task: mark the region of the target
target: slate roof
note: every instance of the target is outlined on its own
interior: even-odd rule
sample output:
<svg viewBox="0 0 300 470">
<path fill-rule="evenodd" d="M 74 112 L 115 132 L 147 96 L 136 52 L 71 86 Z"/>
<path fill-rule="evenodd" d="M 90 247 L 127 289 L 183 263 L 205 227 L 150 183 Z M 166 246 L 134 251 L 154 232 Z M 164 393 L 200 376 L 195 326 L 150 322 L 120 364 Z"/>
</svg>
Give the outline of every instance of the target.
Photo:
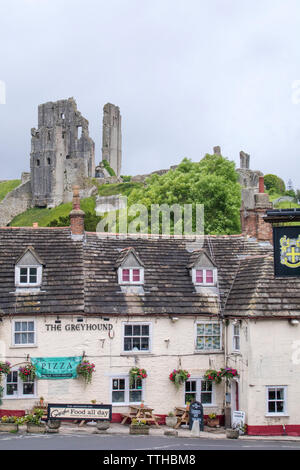
<svg viewBox="0 0 300 470">
<path fill-rule="evenodd" d="M 112 236 L 104 239 L 99 237 L 94 233 L 86 233 L 84 241 L 73 241 L 69 228 L 8 228 L 0 228 L 0 313 L 7 315 L 22 314 L 52 314 L 129 315 L 216 315 L 220 312 L 218 297 L 196 292 L 188 268 L 191 258 L 198 256 L 188 249 L 185 241 L 180 239 L 134 238 L 118 239 Z M 217 266 L 222 312 L 228 315 L 245 315 L 249 316 L 270 315 L 300 315 L 300 278 L 274 279 L 272 253 L 271 245 L 256 242 L 239 235 L 206 237 L 203 247 Z M 43 261 L 43 282 L 40 293 L 35 294 L 17 294 L 14 282 L 14 267 L 17 260 L 28 246 L 32 246 Z M 118 283 L 116 266 L 128 248 L 133 248 L 139 258 L 143 261 L 145 273 L 144 294 L 140 295 L 123 293 Z"/>
</svg>

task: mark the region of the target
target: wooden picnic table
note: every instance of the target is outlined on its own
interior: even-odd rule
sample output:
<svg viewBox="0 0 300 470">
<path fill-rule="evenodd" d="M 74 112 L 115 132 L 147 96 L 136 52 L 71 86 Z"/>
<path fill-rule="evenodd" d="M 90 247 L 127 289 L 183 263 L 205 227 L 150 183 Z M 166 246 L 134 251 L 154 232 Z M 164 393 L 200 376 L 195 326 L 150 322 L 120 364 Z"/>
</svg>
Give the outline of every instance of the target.
<svg viewBox="0 0 300 470">
<path fill-rule="evenodd" d="M 133 418 L 138 420 L 139 421 L 144 421 L 148 424 L 154 423 L 158 428 L 159 427 L 158 420 L 157 422 L 157 418 L 153 413 L 154 409 L 147 406 L 146 405 L 142 406 L 134 405 L 130 405 L 129 407 L 133 416 Z"/>
<path fill-rule="evenodd" d="M 176 425 L 175 424 L 175 429 L 179 428 L 181 425 L 182 424 L 189 424 L 189 407 L 175 407 L 175 416 L 177 417 L 178 421 Z"/>
</svg>

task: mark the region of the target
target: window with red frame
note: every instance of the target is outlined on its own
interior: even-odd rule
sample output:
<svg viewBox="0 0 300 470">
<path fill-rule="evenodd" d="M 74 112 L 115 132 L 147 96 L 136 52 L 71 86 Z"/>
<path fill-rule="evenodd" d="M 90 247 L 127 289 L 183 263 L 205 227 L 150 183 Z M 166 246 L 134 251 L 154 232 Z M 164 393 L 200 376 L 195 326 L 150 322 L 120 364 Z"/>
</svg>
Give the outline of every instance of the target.
<svg viewBox="0 0 300 470">
<path fill-rule="evenodd" d="M 132 283 L 132 284 L 136 283 L 140 283 L 142 279 L 141 273 L 141 269 L 135 268 L 125 268 L 121 270 L 121 275 L 122 283 Z"/>
<path fill-rule="evenodd" d="M 196 269 L 196 284 L 212 284 L 214 283 L 214 279 L 213 270 L 211 269 Z"/>
</svg>

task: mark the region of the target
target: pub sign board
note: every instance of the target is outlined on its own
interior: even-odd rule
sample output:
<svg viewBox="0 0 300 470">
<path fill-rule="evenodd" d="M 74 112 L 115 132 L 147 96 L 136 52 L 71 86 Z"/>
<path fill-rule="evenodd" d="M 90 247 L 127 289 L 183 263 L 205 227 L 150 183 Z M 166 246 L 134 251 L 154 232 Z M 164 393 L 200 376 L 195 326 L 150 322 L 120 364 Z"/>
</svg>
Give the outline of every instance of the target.
<svg viewBox="0 0 300 470">
<path fill-rule="evenodd" d="M 287 226 L 273 227 L 274 253 L 274 268 L 275 276 L 282 277 L 288 276 L 299 277 L 300 275 L 300 225 L 298 226 Z"/>
<path fill-rule="evenodd" d="M 199 425 L 200 431 L 203 431 L 204 429 L 203 409 L 203 405 L 197 401 L 195 401 L 190 404 L 189 413 L 189 429 L 191 430 L 193 426 L 193 422 L 195 421 L 199 421 Z"/>
<path fill-rule="evenodd" d="M 112 405 L 94 404 L 53 404 L 49 403 L 47 411 L 47 420 L 92 420 L 111 421 L 112 417 Z"/>
</svg>

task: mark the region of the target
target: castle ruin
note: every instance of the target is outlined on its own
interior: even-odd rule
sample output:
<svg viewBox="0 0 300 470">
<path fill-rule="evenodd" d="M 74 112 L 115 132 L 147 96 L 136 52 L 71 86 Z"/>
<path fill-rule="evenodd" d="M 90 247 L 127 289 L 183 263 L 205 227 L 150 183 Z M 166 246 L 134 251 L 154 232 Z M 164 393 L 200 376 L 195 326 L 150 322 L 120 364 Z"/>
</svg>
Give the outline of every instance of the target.
<svg viewBox="0 0 300 470">
<path fill-rule="evenodd" d="M 121 123 L 121 116 L 119 108 L 113 104 L 107 103 L 103 109 L 103 119 L 102 142 L 102 160 L 106 160 L 114 171 L 116 176 L 120 177 L 121 172 L 122 154 L 122 146 Z"/>
<path fill-rule="evenodd" d="M 31 176 L 32 207 L 46 207 L 50 208 L 69 201 L 72 193 L 72 188 L 74 184 L 84 187 L 84 179 L 93 177 L 95 170 L 95 146 L 93 140 L 89 137 L 88 122 L 77 109 L 76 101 L 72 98 L 43 104 L 38 107 L 38 129 L 31 129 L 31 156 L 30 160 Z"/>
</svg>

